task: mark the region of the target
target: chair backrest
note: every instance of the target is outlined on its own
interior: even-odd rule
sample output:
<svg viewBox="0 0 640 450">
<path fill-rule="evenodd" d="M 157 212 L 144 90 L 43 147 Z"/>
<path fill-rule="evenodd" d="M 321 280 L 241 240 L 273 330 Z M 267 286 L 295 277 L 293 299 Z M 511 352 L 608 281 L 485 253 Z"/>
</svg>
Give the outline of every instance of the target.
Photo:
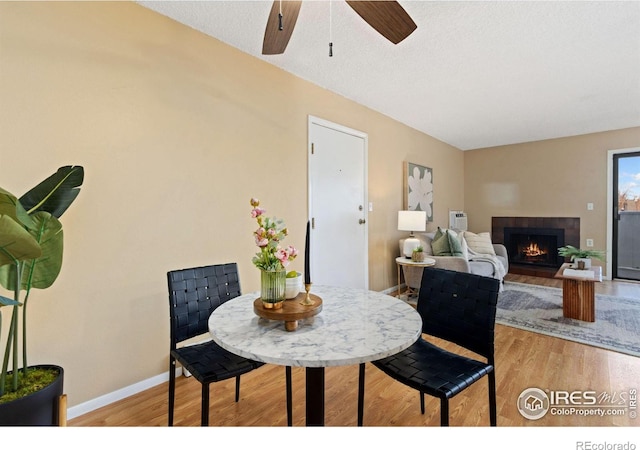
<svg viewBox="0 0 640 450">
<path fill-rule="evenodd" d="M 208 332 L 208 320 L 211 313 L 220 305 L 227 301 L 240 295 L 240 286 L 236 262 L 171 271 L 167 273 L 170 309 L 170 319 L 171 349 L 175 349 L 176 344 L 185 340 Z"/>
<path fill-rule="evenodd" d="M 494 356 L 494 336 L 496 311 L 500 285 L 500 281 L 496 279 L 463 272 L 459 272 L 435 268 L 424 268 L 417 305 L 417 309 L 423 319 L 423 332 L 459 345 L 487 358 L 492 364 Z"/>
</svg>

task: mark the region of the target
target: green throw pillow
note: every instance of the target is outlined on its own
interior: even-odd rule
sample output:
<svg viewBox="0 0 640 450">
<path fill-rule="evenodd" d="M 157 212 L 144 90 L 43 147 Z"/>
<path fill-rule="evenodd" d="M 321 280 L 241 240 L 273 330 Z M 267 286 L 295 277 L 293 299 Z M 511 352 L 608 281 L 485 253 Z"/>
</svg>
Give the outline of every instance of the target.
<svg viewBox="0 0 640 450">
<path fill-rule="evenodd" d="M 452 256 L 463 256 L 463 252 L 462 245 L 459 239 L 447 230 L 446 232 L 446 236 L 448 240 L 449 244 L 450 254 Z"/>
<path fill-rule="evenodd" d="M 438 256 L 452 256 L 451 249 L 449 241 L 448 233 L 444 232 L 438 227 L 431 244 L 433 255 Z"/>
</svg>

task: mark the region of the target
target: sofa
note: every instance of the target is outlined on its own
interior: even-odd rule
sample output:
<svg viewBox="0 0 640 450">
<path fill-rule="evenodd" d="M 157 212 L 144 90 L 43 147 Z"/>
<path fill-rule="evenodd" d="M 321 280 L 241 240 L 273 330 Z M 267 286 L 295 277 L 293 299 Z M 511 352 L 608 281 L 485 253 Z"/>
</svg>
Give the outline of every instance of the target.
<svg viewBox="0 0 640 450">
<path fill-rule="evenodd" d="M 432 243 L 438 232 L 422 233 L 416 233 L 415 237 L 419 239 L 427 258 L 435 260 L 435 267 L 450 270 L 470 273 L 488 277 L 496 278 L 502 281 L 509 268 L 507 248 L 503 245 L 491 243 L 489 233 L 472 233 L 467 231 L 453 230 L 439 230 L 442 232 L 449 233 L 460 242 L 462 249 L 461 254 L 456 256 L 442 255 L 434 255 Z M 422 268 L 403 266 L 403 270 L 406 286 L 415 290 L 419 289 L 422 276 Z M 401 239 L 399 243 L 400 254 L 402 255 L 403 244 L 405 239 Z"/>
</svg>

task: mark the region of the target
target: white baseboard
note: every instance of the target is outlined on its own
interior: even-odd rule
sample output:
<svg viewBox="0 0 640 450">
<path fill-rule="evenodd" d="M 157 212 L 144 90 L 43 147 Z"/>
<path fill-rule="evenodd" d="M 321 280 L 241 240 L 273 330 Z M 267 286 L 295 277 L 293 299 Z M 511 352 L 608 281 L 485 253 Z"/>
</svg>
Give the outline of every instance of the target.
<svg viewBox="0 0 640 450">
<path fill-rule="evenodd" d="M 67 418 L 70 420 L 105 406 L 163 383 L 169 381 L 169 371 L 165 373 L 155 376 L 118 390 L 67 409 Z M 176 376 L 182 375 L 182 368 L 178 367 L 176 370 Z"/>
<path fill-rule="evenodd" d="M 396 292 L 400 289 L 404 288 L 405 287 L 405 283 L 402 283 L 402 284 L 398 286 L 394 286 L 379 292 L 386 294 L 390 294 L 394 292 Z"/>
</svg>

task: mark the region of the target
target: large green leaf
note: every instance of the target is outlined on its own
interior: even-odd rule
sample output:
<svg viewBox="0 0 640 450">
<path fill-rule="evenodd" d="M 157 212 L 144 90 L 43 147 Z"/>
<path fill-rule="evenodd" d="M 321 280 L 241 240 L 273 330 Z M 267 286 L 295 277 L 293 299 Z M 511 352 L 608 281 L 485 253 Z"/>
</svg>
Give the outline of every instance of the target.
<svg viewBox="0 0 640 450">
<path fill-rule="evenodd" d="M 21 223 L 28 228 L 32 228 L 33 224 L 32 220 L 22 205 L 13 194 L 0 187 L 0 213 L 8 216 L 17 222 Z"/>
<path fill-rule="evenodd" d="M 22 289 L 36 288 L 45 289 L 52 285 L 61 271 L 63 251 L 63 236 L 62 225 L 60 221 L 47 212 L 41 211 L 31 216 L 36 226 L 29 232 L 42 250 L 41 256 L 25 261 L 22 276 Z M 0 282 L 4 287 L 11 286 L 15 277 L 16 266 L 12 265 L 0 266 Z"/>
<path fill-rule="evenodd" d="M 42 255 L 42 250 L 36 239 L 20 224 L 12 217 L 3 213 L 0 217 L 0 266 L 7 267 L 14 266 L 16 261 L 22 261 L 37 258 Z M 13 282 L 9 284 L 2 283 L 7 289 L 14 290 L 8 286 L 13 286 Z"/>
<path fill-rule="evenodd" d="M 37 224 L 38 235 L 34 236 L 39 243 L 42 249 L 42 256 L 34 261 L 26 262 L 23 277 L 23 288 L 26 288 L 27 281 L 25 278 L 31 277 L 30 283 L 33 288 L 44 289 L 52 285 L 57 278 L 61 270 L 63 257 L 63 232 L 61 222 L 54 216 L 45 211 L 41 211 L 31 216 Z"/>
<path fill-rule="evenodd" d="M 57 218 L 61 216 L 75 199 L 79 193 L 84 177 L 84 170 L 82 166 L 66 166 L 58 168 L 58 171 L 40 183 L 20 198 L 20 202 L 28 213 L 31 215 L 38 211 L 45 211 Z"/>
</svg>

